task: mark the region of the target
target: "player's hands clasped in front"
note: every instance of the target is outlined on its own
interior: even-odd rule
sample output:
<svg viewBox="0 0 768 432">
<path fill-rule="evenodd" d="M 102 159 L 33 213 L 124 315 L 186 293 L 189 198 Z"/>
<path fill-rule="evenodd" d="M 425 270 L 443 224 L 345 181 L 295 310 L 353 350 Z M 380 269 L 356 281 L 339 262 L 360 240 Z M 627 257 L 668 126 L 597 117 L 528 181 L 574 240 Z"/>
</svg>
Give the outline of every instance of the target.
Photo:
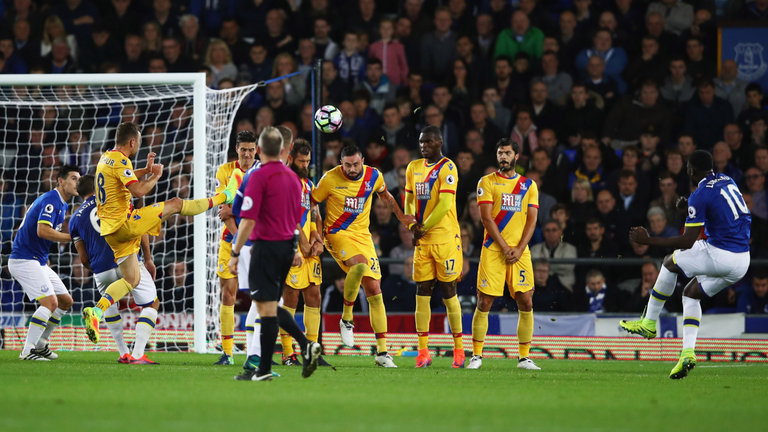
<svg viewBox="0 0 768 432">
<path fill-rule="evenodd" d="M 516 263 L 522 255 L 524 249 L 507 246 L 503 250 L 505 257 L 506 262 L 512 264 Z"/>
<path fill-rule="evenodd" d="M 228 264 L 229 271 L 233 274 L 237 274 L 237 269 L 239 258 L 237 257 L 230 257 Z"/>
<path fill-rule="evenodd" d="M 319 241 L 316 241 L 312 244 L 310 252 L 310 256 L 319 256 L 323 253 L 324 249 L 323 243 Z"/>
<path fill-rule="evenodd" d="M 427 233 L 425 232 L 423 224 L 419 223 L 414 223 L 410 228 L 411 232 L 413 233 L 413 237 L 412 242 L 413 246 L 417 246 L 419 242 L 419 238 L 420 239 Z"/>
<path fill-rule="evenodd" d="M 650 238 L 647 230 L 643 227 L 631 227 L 629 233 L 629 237 L 630 241 L 640 244 L 648 244 Z"/>
<path fill-rule="evenodd" d="M 153 162 L 150 169 L 153 176 L 157 177 L 157 178 L 161 177 L 163 169 L 163 164 L 154 164 Z"/>
<path fill-rule="evenodd" d="M 303 260 L 300 252 L 297 251 L 294 255 L 292 266 L 296 267 L 302 265 Z"/>
<path fill-rule="evenodd" d="M 156 153 L 154 152 L 150 152 L 147 156 L 146 165 L 145 169 L 149 171 L 151 171 L 152 166 L 153 166 L 156 155 Z"/>
</svg>

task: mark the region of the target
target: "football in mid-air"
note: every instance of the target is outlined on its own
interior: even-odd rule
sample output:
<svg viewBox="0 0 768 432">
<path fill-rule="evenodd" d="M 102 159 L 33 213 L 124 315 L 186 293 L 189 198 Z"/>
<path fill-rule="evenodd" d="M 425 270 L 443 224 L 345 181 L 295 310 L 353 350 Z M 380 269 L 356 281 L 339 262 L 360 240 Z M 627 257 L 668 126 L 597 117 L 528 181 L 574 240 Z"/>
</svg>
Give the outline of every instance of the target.
<svg viewBox="0 0 768 432">
<path fill-rule="evenodd" d="M 341 127 L 343 119 L 341 111 L 336 107 L 332 105 L 325 105 L 317 110 L 314 115 L 314 120 L 316 127 L 325 133 L 332 133 L 337 131 Z"/>
</svg>

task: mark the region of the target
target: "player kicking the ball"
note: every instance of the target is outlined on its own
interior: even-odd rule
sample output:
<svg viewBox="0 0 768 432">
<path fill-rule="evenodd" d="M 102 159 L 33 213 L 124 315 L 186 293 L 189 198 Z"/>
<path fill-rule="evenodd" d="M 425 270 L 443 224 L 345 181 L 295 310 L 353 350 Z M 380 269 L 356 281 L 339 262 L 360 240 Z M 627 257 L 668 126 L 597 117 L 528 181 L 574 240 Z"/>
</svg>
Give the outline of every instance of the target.
<svg viewBox="0 0 768 432">
<path fill-rule="evenodd" d="M 472 323 L 473 355 L 467 368 L 476 369 L 481 367 L 484 340 L 488 326 L 488 314 L 494 300 L 503 295 L 505 283 L 517 303 L 519 314 L 517 332 L 519 347 L 518 368 L 536 370 L 541 369 L 528 357 L 533 333 L 532 299 L 533 295 L 533 269 L 528 245 L 535 228 L 538 212 L 538 190 L 535 182 L 516 173 L 515 167 L 519 152 L 519 144 L 508 139 L 502 139 L 496 144 L 499 170 L 480 179 L 477 189 L 477 198 L 485 231 L 478 272 L 478 300 Z"/>
<path fill-rule="evenodd" d="M 371 195 L 375 191 L 394 213 L 401 224 L 408 226 L 416 221 L 414 217 L 404 215 L 392 195 L 388 192 L 382 175 L 378 169 L 364 165 L 364 160 L 361 152 L 355 145 L 349 145 L 342 148 L 340 155 L 341 165 L 327 172 L 321 179 L 311 195 L 314 202 L 319 203 L 327 200 L 327 214 L 325 220 L 325 244 L 334 259 L 347 274 L 344 286 L 344 303 L 340 327 L 342 342 L 349 347 L 354 346 L 352 311 L 361 283 L 365 292 L 370 308 L 370 319 L 372 328 L 375 334 L 377 347 L 376 364 L 383 367 L 397 368 L 388 352 L 386 341 L 387 322 L 386 313 L 380 286 L 381 273 L 378 258 L 369 231 Z"/>
<path fill-rule="evenodd" d="M 651 339 L 656 337 L 656 322 L 665 303 L 674 292 L 678 275 L 692 278 L 684 289 L 682 298 L 684 319 L 682 352 L 679 360 L 668 375 L 672 379 L 683 379 L 696 365 L 694 350 L 702 313 L 700 299 L 714 296 L 725 288 L 737 282 L 745 275 L 750 263 L 749 247 L 751 219 L 749 210 L 735 182 L 725 174 L 713 173 L 713 158 L 707 151 L 697 150 L 690 155 L 687 167 L 688 176 L 697 187 L 687 200 L 687 217 L 683 235 L 667 238 L 649 236 L 646 228 L 634 227 L 630 230 L 630 239 L 637 243 L 676 249 L 673 253 L 665 258 L 642 318 L 636 321 L 621 320 L 620 326 L 629 332 Z M 698 240 L 702 225 L 707 236 L 707 240 Z M 686 204 L 685 198 L 681 198 L 677 207 L 684 208 Z"/>
<path fill-rule="evenodd" d="M 451 160 L 443 156 L 441 150 L 443 141 L 440 129 L 434 126 L 428 126 L 421 131 L 419 142 L 424 158 L 410 162 L 406 170 L 406 190 L 405 213 L 415 215 L 418 222 L 408 227 L 413 231 L 415 248 L 413 278 L 417 285 L 415 317 L 419 351 L 416 360 L 416 368 L 428 367 L 432 362 L 428 347 L 428 336 L 431 314 L 430 305 L 433 289 L 437 286 L 442 293 L 454 342 L 453 368 L 463 368 L 465 359 L 462 337 L 461 307 L 456 294 L 456 285 L 463 266 L 460 232 L 456 211 L 456 190 L 458 182 L 458 171 Z"/>
<path fill-rule="evenodd" d="M 232 203 L 236 192 L 236 185 L 233 181 L 223 191 L 210 198 L 183 200 L 177 197 L 162 203 L 157 203 L 135 210 L 131 203 L 132 197 L 141 198 L 153 189 L 162 174 L 163 165 L 154 163 L 154 153 L 150 153 L 145 168 L 134 170 L 130 159 L 138 153 L 141 142 L 141 134 L 137 125 L 130 122 L 124 122 L 117 127 L 115 148 L 103 154 L 96 168 L 96 190 L 97 214 L 101 222 L 101 233 L 113 252 L 122 277 L 108 286 L 103 296 L 94 307 L 83 309 L 87 337 L 94 343 L 99 343 L 99 323 L 106 309 L 137 287 L 141 278 L 140 266 L 137 255 L 143 235 L 159 235 L 162 222 L 175 214 L 190 216 L 199 214 L 215 206 Z M 146 180 L 138 180 L 146 175 Z"/>
</svg>

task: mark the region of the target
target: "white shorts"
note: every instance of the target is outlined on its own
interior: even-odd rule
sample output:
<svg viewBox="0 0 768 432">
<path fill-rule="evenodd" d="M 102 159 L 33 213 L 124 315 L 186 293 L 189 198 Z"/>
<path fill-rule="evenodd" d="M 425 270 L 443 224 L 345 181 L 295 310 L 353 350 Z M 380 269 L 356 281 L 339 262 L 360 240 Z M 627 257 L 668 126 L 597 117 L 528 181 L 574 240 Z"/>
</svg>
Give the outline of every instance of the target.
<svg viewBox="0 0 768 432">
<path fill-rule="evenodd" d="M 67 289 L 57 274 L 50 267 L 40 264 L 37 260 L 15 259 L 8 259 L 8 266 L 11 275 L 21 286 L 30 301 L 35 301 L 53 295 L 60 295 L 69 294 Z"/>
<path fill-rule="evenodd" d="M 238 281 L 238 290 L 249 290 L 249 285 L 248 278 L 251 256 L 251 246 L 245 245 L 241 248 L 238 263 L 237 275 Z"/>
<path fill-rule="evenodd" d="M 143 307 L 150 306 L 157 298 L 157 292 L 155 284 L 150 274 L 141 261 L 140 264 L 140 280 L 138 286 L 131 291 L 136 305 Z M 104 295 L 108 286 L 123 277 L 118 268 L 114 268 L 94 275 L 95 284 L 100 294 Z"/>
<path fill-rule="evenodd" d="M 750 263 L 750 257 L 749 252 L 736 253 L 724 250 L 711 245 L 704 240 L 697 240 L 689 250 L 675 250 L 672 255 L 673 261 L 684 273 L 686 277 L 695 277 L 706 295 L 711 297 L 743 278 L 747 271 Z"/>
</svg>

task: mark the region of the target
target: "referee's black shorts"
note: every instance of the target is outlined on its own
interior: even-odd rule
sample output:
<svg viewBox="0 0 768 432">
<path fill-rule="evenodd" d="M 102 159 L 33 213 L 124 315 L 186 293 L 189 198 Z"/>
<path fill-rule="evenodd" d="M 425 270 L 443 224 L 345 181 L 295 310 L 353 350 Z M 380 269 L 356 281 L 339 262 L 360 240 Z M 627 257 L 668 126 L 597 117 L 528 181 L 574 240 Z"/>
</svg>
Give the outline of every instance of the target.
<svg viewBox="0 0 768 432">
<path fill-rule="evenodd" d="M 279 301 L 282 295 L 284 285 L 294 257 L 294 240 L 276 241 L 257 240 L 253 242 L 251 250 L 251 258 L 249 270 L 249 282 L 251 299 L 255 301 Z"/>
</svg>

